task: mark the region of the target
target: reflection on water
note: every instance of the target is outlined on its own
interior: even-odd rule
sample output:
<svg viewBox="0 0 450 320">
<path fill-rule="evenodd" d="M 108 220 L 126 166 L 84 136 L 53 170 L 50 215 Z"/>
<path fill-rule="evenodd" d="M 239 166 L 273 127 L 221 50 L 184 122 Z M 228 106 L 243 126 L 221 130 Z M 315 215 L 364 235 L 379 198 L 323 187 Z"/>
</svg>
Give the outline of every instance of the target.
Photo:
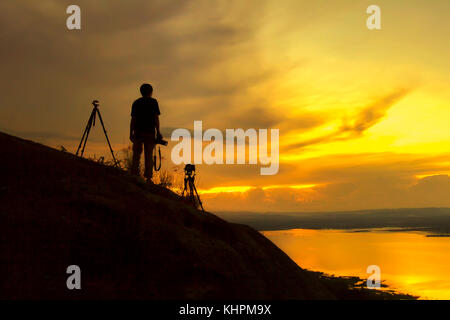
<svg viewBox="0 0 450 320">
<path fill-rule="evenodd" d="M 421 299 L 450 299 L 450 237 L 426 237 L 426 233 L 420 232 L 391 232 L 381 229 L 364 230 L 357 232 L 353 230 L 319 230 L 291 229 L 293 230 L 267 231 L 262 233 L 291 257 L 301 267 L 312 270 L 340 276 L 358 276 L 367 279 L 366 268 L 370 265 L 378 265 L 381 269 L 381 280 L 392 288 L 402 292 L 420 296 Z"/>
</svg>

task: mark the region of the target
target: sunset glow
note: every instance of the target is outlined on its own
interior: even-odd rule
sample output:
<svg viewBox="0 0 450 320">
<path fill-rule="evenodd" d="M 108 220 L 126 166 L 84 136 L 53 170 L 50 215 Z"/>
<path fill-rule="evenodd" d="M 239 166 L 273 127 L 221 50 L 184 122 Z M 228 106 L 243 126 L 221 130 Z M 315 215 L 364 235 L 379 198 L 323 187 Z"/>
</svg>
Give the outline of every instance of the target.
<svg viewBox="0 0 450 320">
<path fill-rule="evenodd" d="M 0 0 L 0 143 L 0 184 L 2 240 L 0 247 L 5 284 L 1 296 L 7 299 L 42 300 L 68 299 L 161 300 L 168 318 L 176 315 L 165 306 L 189 300 L 179 318 L 221 315 L 220 299 L 243 316 L 263 315 L 254 308 L 274 305 L 274 318 L 279 300 L 316 299 L 413 299 L 450 299 L 450 0 L 156 0 L 79 0 L 72 2 L 56 0 Z M 382 277 L 364 285 L 369 270 Z M 264 301 L 262 304 L 234 304 L 240 301 Z M 295 318 L 304 314 L 302 306 L 295 308 Z M 219 301 L 208 308 L 202 301 Z M 188 313 L 189 308 L 211 311 Z"/>
<path fill-rule="evenodd" d="M 212 210 L 251 210 L 323 211 L 388 207 L 449 206 L 450 93 L 447 86 L 450 82 L 448 1 L 377 1 L 383 13 L 381 30 L 369 30 L 366 26 L 366 1 L 329 1 L 325 7 L 321 1 L 259 1 L 233 1 L 148 3 L 131 1 L 125 6 L 117 2 L 101 6 L 89 1 L 79 1 L 86 12 L 86 28 L 78 33 L 55 27 L 60 23 L 58 13 L 64 10 L 64 4 L 51 3 L 43 11 L 38 3 L 28 3 L 26 12 L 5 2 L 0 5 L 4 23 L 4 39 L 10 50 L 2 51 L 3 89 L 11 94 L 3 97 L 0 113 L 0 130 L 55 146 L 62 145 L 70 151 L 75 150 L 88 114 L 91 97 L 98 97 L 114 149 L 118 152 L 127 146 L 131 102 L 139 95 L 137 88 L 144 80 L 152 83 L 161 109 L 161 127 L 167 139 L 176 127 L 192 130 L 194 121 L 202 120 L 204 130 L 209 128 L 280 129 L 279 173 L 261 178 L 256 165 L 198 165 L 198 189 L 205 197 L 205 206 Z M 101 132 L 94 131 L 87 150 L 88 155 L 109 155 Z M 23 87 L 11 84 L 12 77 L 23 84 L 42 83 L 46 86 L 30 86 L 30 98 L 21 99 Z M 163 170 L 174 171 L 170 158 L 171 142 L 167 148 L 163 148 Z M 29 37 L 23 36 L 31 24 L 42 24 L 41 32 Z M 17 12 L 27 23 L 13 24 Z M 136 18 L 135 12 L 149 12 L 150 17 Z M 21 50 L 21 59 L 15 59 L 14 50 Z"/>
</svg>

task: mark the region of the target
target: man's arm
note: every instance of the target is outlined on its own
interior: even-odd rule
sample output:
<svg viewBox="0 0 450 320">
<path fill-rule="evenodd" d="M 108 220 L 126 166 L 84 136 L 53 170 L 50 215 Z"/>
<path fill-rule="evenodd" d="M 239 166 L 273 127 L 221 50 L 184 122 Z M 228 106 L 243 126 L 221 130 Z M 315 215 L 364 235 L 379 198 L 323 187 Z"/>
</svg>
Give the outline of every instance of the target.
<svg viewBox="0 0 450 320">
<path fill-rule="evenodd" d="M 160 130 L 160 126 L 159 115 L 155 115 L 155 123 L 158 137 L 159 136 L 161 136 Z"/>
<path fill-rule="evenodd" d="M 160 132 L 160 123 L 159 119 L 160 111 L 158 102 L 155 98 L 154 100 L 155 104 L 155 124 L 157 132 L 157 136 L 162 136 Z"/>
<path fill-rule="evenodd" d="M 135 135 L 135 117 L 132 116 L 130 126 L 130 140 L 133 142 Z"/>
</svg>

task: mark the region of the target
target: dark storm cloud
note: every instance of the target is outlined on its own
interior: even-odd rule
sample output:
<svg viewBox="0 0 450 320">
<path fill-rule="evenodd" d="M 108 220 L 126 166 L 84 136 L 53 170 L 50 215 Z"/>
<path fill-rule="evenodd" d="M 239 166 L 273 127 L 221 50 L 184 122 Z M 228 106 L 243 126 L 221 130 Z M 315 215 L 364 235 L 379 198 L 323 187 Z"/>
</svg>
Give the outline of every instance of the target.
<svg viewBox="0 0 450 320">
<path fill-rule="evenodd" d="M 112 137 L 113 142 L 126 135 L 130 104 L 138 94 L 138 86 L 146 80 L 155 84 L 155 92 L 163 102 L 163 116 L 169 113 L 173 122 L 165 124 L 179 127 L 198 119 L 213 119 L 227 109 L 230 114 L 237 112 L 232 95 L 237 92 L 245 92 L 247 87 L 271 77 L 267 67 L 249 69 L 238 76 L 231 73 L 228 64 L 240 65 L 239 60 L 244 52 L 258 66 L 259 58 L 252 41 L 257 26 L 260 22 L 259 9 L 263 3 L 253 6 L 235 1 L 118 1 L 78 1 L 82 16 L 82 31 L 68 31 L 65 25 L 67 6 L 72 3 L 64 1 L 41 1 L 7 0 L 0 3 L 0 39 L 3 45 L 0 55 L 0 85 L 7 94 L 0 96 L 0 125 L 22 132 L 76 134 L 87 119 L 90 100 L 99 97 L 108 112 L 106 117 L 113 128 Z M 240 101 L 239 108 L 252 107 L 253 102 Z"/>
<path fill-rule="evenodd" d="M 185 0 L 161 0 L 143 1 L 129 0 L 125 1 L 121 0 L 112 0 L 97 1 L 83 0 L 76 3 L 87 12 L 85 20 L 89 32 L 104 34 L 110 34 L 139 28 L 143 26 L 153 26 L 182 13 L 185 8 L 193 1 Z"/>
</svg>

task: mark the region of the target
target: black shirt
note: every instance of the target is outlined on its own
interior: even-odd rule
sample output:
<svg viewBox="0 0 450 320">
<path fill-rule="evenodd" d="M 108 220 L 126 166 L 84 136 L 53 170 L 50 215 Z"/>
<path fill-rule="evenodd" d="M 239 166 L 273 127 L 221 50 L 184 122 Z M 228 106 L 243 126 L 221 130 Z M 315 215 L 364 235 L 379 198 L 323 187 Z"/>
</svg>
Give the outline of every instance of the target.
<svg viewBox="0 0 450 320">
<path fill-rule="evenodd" d="M 135 130 L 138 132 L 154 133 L 156 125 L 155 121 L 155 117 L 160 114 L 159 106 L 157 100 L 153 98 L 149 97 L 142 97 L 133 102 L 131 116 L 135 118 Z"/>
</svg>

